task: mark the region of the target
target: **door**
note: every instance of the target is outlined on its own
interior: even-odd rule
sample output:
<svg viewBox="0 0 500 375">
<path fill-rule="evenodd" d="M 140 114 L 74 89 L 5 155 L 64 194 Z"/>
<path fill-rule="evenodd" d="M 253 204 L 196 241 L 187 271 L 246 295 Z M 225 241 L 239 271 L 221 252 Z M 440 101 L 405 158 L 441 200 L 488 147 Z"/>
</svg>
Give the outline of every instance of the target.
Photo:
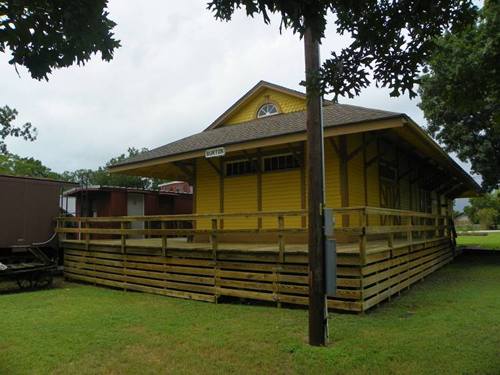
<svg viewBox="0 0 500 375">
<path fill-rule="evenodd" d="M 144 195 L 136 193 L 128 193 L 127 198 L 127 216 L 144 216 Z M 132 229 L 144 229 L 144 222 L 131 222 L 130 227 Z M 144 235 L 131 235 L 130 238 L 144 238 Z"/>
</svg>

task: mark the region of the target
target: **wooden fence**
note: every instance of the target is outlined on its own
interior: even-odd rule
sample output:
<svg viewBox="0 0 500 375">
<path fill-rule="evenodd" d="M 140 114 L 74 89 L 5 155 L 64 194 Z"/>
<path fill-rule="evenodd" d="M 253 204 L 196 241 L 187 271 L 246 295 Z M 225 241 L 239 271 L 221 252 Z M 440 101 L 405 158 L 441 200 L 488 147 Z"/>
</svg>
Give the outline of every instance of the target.
<svg viewBox="0 0 500 375">
<path fill-rule="evenodd" d="M 58 218 L 58 229 L 65 252 L 65 274 L 68 278 L 112 287 L 215 302 L 222 297 L 234 297 L 294 304 L 306 305 L 308 301 L 308 269 L 307 244 L 299 238 L 305 238 L 307 231 L 301 227 L 289 227 L 286 219 L 307 216 L 307 211 L 287 211 L 283 212 L 254 212 L 250 213 L 90 218 Z M 329 298 L 329 308 L 362 312 L 394 295 L 453 259 L 453 238 L 449 217 L 418 212 L 365 207 L 335 208 L 335 235 L 337 242 L 337 291 L 335 296 Z M 245 229 L 228 229 L 230 221 L 243 218 L 253 218 L 275 223 L 273 227 Z M 248 236 L 245 242 L 229 242 L 223 238 L 228 235 Z M 209 229 L 197 229 L 200 220 L 212 223 Z M 268 241 L 256 243 L 251 241 L 264 232 Z"/>
</svg>

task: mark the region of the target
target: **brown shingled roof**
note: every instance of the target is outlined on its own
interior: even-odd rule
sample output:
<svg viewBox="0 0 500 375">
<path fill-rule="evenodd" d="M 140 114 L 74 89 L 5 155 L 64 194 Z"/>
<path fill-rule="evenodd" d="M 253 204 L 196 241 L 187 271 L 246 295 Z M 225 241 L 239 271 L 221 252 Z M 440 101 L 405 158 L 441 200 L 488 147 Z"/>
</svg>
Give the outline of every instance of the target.
<svg viewBox="0 0 500 375">
<path fill-rule="evenodd" d="M 127 159 L 113 166 L 119 166 L 142 162 L 174 155 L 254 140 L 261 139 L 302 132 L 306 131 L 306 111 L 285 113 L 253 120 L 239 124 L 226 126 L 204 131 Z M 324 123 L 324 128 L 369 121 L 405 116 L 401 113 L 392 112 L 349 105 L 330 104 L 323 107 Z"/>
</svg>

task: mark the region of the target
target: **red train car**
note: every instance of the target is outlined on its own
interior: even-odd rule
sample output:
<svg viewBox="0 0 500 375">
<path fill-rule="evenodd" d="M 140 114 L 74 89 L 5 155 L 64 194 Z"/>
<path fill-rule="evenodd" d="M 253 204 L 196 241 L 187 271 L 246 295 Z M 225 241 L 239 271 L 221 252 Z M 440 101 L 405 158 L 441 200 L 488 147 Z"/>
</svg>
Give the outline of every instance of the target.
<svg viewBox="0 0 500 375">
<path fill-rule="evenodd" d="M 165 191 L 151 190 L 110 186 L 100 186 L 77 187 L 66 192 L 65 195 L 76 198 L 76 216 L 96 217 L 113 216 L 133 216 L 179 214 L 190 214 L 193 210 L 193 197 L 191 193 L 177 193 Z"/>
<path fill-rule="evenodd" d="M 15 279 L 21 288 L 28 288 L 50 284 L 53 272 L 57 267 L 58 254 L 57 241 L 55 237 L 55 219 L 61 212 L 61 198 L 64 188 L 73 185 L 63 181 L 39 178 L 0 175 L 0 279 Z"/>
</svg>

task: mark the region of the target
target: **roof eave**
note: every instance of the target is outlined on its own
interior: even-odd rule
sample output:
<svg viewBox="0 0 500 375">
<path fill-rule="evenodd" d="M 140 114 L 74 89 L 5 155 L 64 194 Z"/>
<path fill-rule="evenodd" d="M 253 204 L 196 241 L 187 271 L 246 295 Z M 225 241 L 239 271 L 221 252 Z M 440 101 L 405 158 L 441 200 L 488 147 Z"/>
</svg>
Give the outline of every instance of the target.
<svg viewBox="0 0 500 375">
<path fill-rule="evenodd" d="M 432 147 L 442 155 L 447 161 L 464 179 L 467 182 L 469 189 L 462 190 L 462 194 L 465 194 L 464 190 L 472 192 L 476 195 L 480 194 L 482 189 L 480 185 L 474 180 L 472 176 L 463 169 L 449 154 L 444 151 L 440 145 L 411 118 L 407 114 L 402 115 L 407 122 L 406 124 L 414 131 Z"/>
<path fill-rule="evenodd" d="M 348 123 L 332 125 L 325 128 L 325 137 L 363 132 L 366 131 L 386 129 L 405 126 L 401 120 L 404 114 L 395 114 L 393 115 L 378 119 L 360 121 Z M 122 173 L 126 171 L 134 170 L 148 166 L 196 158 L 204 155 L 205 148 L 201 148 L 166 156 L 161 156 L 136 162 L 126 163 L 108 167 L 109 173 Z M 225 147 L 242 145 L 241 150 L 255 148 L 256 143 L 279 139 L 287 139 L 280 143 L 289 143 L 288 138 L 303 137 L 299 140 L 303 140 L 306 130 L 302 130 L 293 132 L 250 140 L 230 142 L 221 144 L 213 147 Z M 239 151 L 237 150 L 228 150 L 228 152 Z"/>
</svg>

